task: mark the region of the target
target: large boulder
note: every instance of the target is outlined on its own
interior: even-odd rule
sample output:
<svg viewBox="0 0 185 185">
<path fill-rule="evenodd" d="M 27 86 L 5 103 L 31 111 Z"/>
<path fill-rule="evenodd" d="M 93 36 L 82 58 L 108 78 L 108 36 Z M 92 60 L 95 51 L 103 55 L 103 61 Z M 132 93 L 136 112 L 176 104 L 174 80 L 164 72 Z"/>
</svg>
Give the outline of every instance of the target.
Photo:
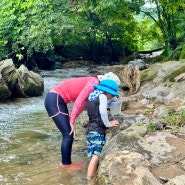
<svg viewBox="0 0 185 185">
<path fill-rule="evenodd" d="M 8 97 L 12 95 L 12 92 L 14 89 L 18 80 L 18 73 L 14 65 L 12 60 L 11 59 L 7 59 L 0 62 L 0 101 L 2 101 Z"/>
<path fill-rule="evenodd" d="M 170 184 L 170 181 L 176 181 L 175 185 L 183 185 L 185 184 L 176 182 L 181 180 L 177 178 L 178 175 L 180 179 L 185 179 L 183 165 L 184 167 L 184 158 L 179 158 L 184 153 L 179 154 L 175 152 L 176 146 L 168 142 L 172 141 L 173 142 L 179 139 L 168 131 L 161 131 L 153 133 L 147 133 L 147 129 L 146 125 L 144 126 L 131 126 L 125 130 L 120 130 L 116 132 L 114 128 L 111 128 L 106 137 L 107 139 L 106 143 L 101 154 L 99 166 L 97 175 L 94 180 L 103 185 L 105 184 L 120 185 L 124 184 L 131 185 L 146 185 L 144 184 L 156 185 L 165 184 L 163 182 L 169 182 L 166 184 Z M 158 171 L 166 167 L 165 166 L 169 166 L 169 171 L 161 173 Z M 176 157 L 178 158 L 178 162 L 178 164 L 174 167 Z M 171 174 L 170 171 L 173 171 Z M 172 169 L 174 168 L 174 172 Z"/>
<path fill-rule="evenodd" d="M 179 102 L 179 104 L 184 104 L 185 102 L 185 91 L 184 93 L 185 85 L 184 75 L 185 71 L 185 62 L 175 61 L 168 61 L 170 62 L 162 63 L 158 63 L 154 64 L 149 68 L 148 69 L 141 72 L 141 83 L 143 83 L 142 87 L 139 92 L 139 94 L 148 99 L 153 100 L 160 102 L 162 102 L 167 105 Z"/>
<path fill-rule="evenodd" d="M 10 97 L 28 97 L 41 96 L 44 90 L 44 82 L 41 76 L 33 71 L 29 71 L 24 65 L 21 65 L 18 70 L 16 68 L 12 60 L 13 59 L 7 59 L 0 62 L 0 101 L 3 101 Z"/>
<path fill-rule="evenodd" d="M 8 88 L 8 87 L 5 82 L 1 74 L 0 75 L 0 101 L 4 100 L 5 99 L 11 95 L 11 93 Z"/>
<path fill-rule="evenodd" d="M 37 96 L 41 96 L 44 90 L 44 82 L 42 78 L 39 74 L 32 72 L 34 71 L 30 71 L 23 65 L 21 65 L 17 71 L 18 71 L 19 75 L 19 87 L 24 91 L 25 95 L 26 95 L 30 97 Z"/>
<path fill-rule="evenodd" d="M 155 178 L 153 174 L 149 171 L 150 166 L 149 162 L 142 155 L 138 153 L 126 150 L 122 151 L 113 151 L 109 153 L 109 154 L 101 163 L 100 169 L 98 173 L 99 173 L 99 184 L 124 185 L 122 184 L 131 185 L 144 185 L 148 184 L 153 185 L 160 185 L 159 181 Z"/>
</svg>

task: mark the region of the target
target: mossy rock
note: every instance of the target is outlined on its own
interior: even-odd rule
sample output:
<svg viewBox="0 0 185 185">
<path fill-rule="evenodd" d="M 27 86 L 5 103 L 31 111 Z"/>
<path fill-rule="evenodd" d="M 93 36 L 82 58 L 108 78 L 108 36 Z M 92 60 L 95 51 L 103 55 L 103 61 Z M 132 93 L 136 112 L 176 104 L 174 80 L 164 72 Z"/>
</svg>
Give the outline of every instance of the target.
<svg viewBox="0 0 185 185">
<path fill-rule="evenodd" d="M 157 78 L 157 71 L 156 70 L 152 70 L 151 68 L 144 70 L 140 72 L 141 82 L 144 81 L 150 81 L 154 79 L 156 76 Z"/>
<path fill-rule="evenodd" d="M 179 76 L 180 74 L 185 73 L 185 65 L 181 67 L 174 71 L 163 79 L 164 83 L 165 81 L 174 82 L 175 81 L 175 79 L 174 81 L 175 77 Z"/>
<path fill-rule="evenodd" d="M 94 185 L 96 181 L 97 182 L 99 183 L 97 184 L 105 185 L 106 184 L 105 181 L 104 177 L 100 174 L 98 174 L 95 179 L 94 182 L 95 180 Z M 92 182 L 92 184 L 93 184 L 93 183 Z"/>
</svg>

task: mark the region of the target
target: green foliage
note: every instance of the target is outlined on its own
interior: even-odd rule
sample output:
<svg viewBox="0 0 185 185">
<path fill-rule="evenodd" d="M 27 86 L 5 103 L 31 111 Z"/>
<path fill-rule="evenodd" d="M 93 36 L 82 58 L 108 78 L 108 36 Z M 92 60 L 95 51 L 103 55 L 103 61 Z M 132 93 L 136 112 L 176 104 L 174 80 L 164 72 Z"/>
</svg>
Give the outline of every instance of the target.
<svg viewBox="0 0 185 185">
<path fill-rule="evenodd" d="M 82 37 L 90 42 L 88 44 L 91 48 L 98 41 L 102 46 L 106 46 L 109 48 L 109 52 L 113 52 L 117 49 L 115 43 L 120 43 L 124 46 L 126 44 L 129 49 L 134 51 L 136 46 L 133 37 L 130 33 L 134 33 L 134 29 L 137 24 L 133 16 L 129 10 L 128 4 L 123 1 L 85 1 L 85 4 L 81 8 L 76 17 L 76 22 L 82 22 L 83 26 L 78 24 L 74 27 L 79 29 L 77 30 L 83 29 L 83 33 L 81 30 Z M 121 49 L 124 50 L 123 46 Z"/>
<path fill-rule="evenodd" d="M 10 49 L 6 52 L 11 55 L 15 54 L 19 59 L 23 58 L 19 56 L 22 56 L 26 55 L 30 56 L 34 52 L 40 52 L 44 53 L 48 51 L 53 49 L 53 35 L 60 35 L 63 29 L 62 24 L 65 20 L 63 22 L 62 18 L 65 16 L 61 14 L 62 8 L 65 9 L 66 5 L 59 2 L 60 1 L 55 1 L 55 5 L 51 0 L 28 0 L 25 2 L 21 0 L 3 0 L 0 4 L 0 24 L 1 28 L 0 33 L 1 42 L 0 48 L 5 50 Z M 63 7 L 61 8 L 57 8 L 57 13 L 55 7 L 56 5 Z M 20 49 L 24 46 L 24 50 Z"/>
<path fill-rule="evenodd" d="M 16 57 L 18 61 L 24 60 L 28 60 L 33 54 L 38 53 L 44 54 L 49 53 L 54 50 L 58 55 L 62 55 L 78 57 L 82 56 L 94 60 L 99 56 L 106 57 L 110 60 L 114 60 L 114 56 L 120 56 L 129 54 L 141 50 L 146 50 L 156 48 L 165 45 L 166 47 L 162 60 L 164 61 L 173 56 L 173 51 L 179 43 L 184 43 L 184 38 L 185 34 L 184 27 L 184 20 L 185 16 L 184 11 L 184 2 L 180 0 L 181 1 L 153 0 L 147 2 L 154 3 L 156 7 L 144 7 L 145 0 L 134 0 L 130 1 L 124 0 L 112 0 L 108 1 L 104 0 L 89 1 L 89 0 L 74 1 L 66 0 L 26 0 L 2 0 L 0 3 L 0 50 L 1 54 L 0 59 L 12 57 Z M 70 48 L 73 52 L 70 55 Z"/>
<path fill-rule="evenodd" d="M 138 122 L 137 121 L 136 126 L 143 126 L 143 123 L 142 122 Z"/>
<path fill-rule="evenodd" d="M 185 5 L 183 0 L 178 1 L 178 2 L 174 0 L 170 1 L 166 0 L 152 0 L 147 2 L 152 4 L 150 8 L 142 8 L 141 11 L 149 18 L 155 22 L 156 26 L 160 29 L 160 33 L 162 34 L 164 46 L 166 51 L 163 54 L 161 58 L 162 61 L 166 61 L 173 58 L 173 50 L 176 49 L 180 42 L 184 42 L 184 21 L 183 21 L 185 17 L 184 11 Z"/>
<path fill-rule="evenodd" d="M 166 125 L 172 126 L 173 130 L 176 130 L 184 126 L 185 124 L 185 109 L 182 109 L 178 112 L 180 113 L 177 113 L 174 111 L 170 109 L 168 111 L 167 109 L 167 113 L 166 111 L 163 116 L 163 120 L 168 124 Z"/>
<path fill-rule="evenodd" d="M 180 60 L 185 59 L 185 47 L 184 47 L 181 52 L 179 58 Z"/>
<path fill-rule="evenodd" d="M 137 40 L 138 40 L 137 42 L 139 51 L 145 50 L 152 50 L 154 48 L 159 48 L 163 47 L 163 40 L 162 35 L 159 29 L 155 23 L 150 20 L 146 18 L 141 18 L 143 19 L 138 19 L 139 23 L 138 27 Z"/>
<path fill-rule="evenodd" d="M 155 127 L 155 123 L 154 122 L 150 122 L 147 128 L 147 131 L 150 132 L 154 132 L 156 130 Z"/>
<path fill-rule="evenodd" d="M 30 57 L 34 52 L 45 53 L 58 47 L 69 48 L 76 48 L 76 53 L 78 53 L 79 49 L 78 45 L 82 43 L 84 44 L 85 51 L 80 51 L 87 52 L 92 59 L 98 54 L 107 56 L 109 58 L 116 53 L 120 55 L 124 54 L 128 51 L 134 51 L 138 50 L 137 41 L 138 40 L 137 36 L 139 32 L 137 28 L 137 21 L 134 15 L 139 9 L 139 3 L 143 4 L 143 1 L 135 1 L 131 2 L 116 0 L 107 1 L 103 0 L 93 1 L 81 0 L 83 1 L 36 0 L 27 0 L 26 2 L 22 0 L 3 0 L 0 3 L 0 25 L 2 29 L 0 31 L 0 49 L 4 55 L 0 58 L 6 58 L 16 56 L 18 60 L 27 59 L 24 57 Z M 59 54 L 64 53 L 65 50 L 60 50 Z M 100 47 L 99 51 L 95 49 Z M 20 49 L 24 47 L 24 50 Z"/>
</svg>

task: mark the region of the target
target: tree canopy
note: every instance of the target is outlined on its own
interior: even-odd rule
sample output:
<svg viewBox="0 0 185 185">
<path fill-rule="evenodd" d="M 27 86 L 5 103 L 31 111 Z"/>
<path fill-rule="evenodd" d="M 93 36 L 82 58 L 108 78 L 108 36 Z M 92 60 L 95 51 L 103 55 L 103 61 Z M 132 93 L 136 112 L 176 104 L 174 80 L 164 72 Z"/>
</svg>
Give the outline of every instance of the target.
<svg viewBox="0 0 185 185">
<path fill-rule="evenodd" d="M 94 61 L 97 63 L 104 60 L 107 62 L 118 61 L 120 56 L 126 56 L 134 52 L 138 52 L 142 50 L 148 50 L 163 47 L 165 56 L 169 58 L 173 57 L 178 59 L 185 58 L 185 33 L 184 29 L 185 23 L 185 5 L 183 0 L 108 0 L 95 0 L 91 1 L 87 0 L 32 0 L 2 0 L 0 3 L 0 59 L 8 58 L 12 57 L 15 61 L 22 62 L 27 62 L 35 59 L 35 56 L 41 55 L 45 57 L 57 56 L 65 58 L 69 60 L 78 59 L 82 58 Z"/>
</svg>

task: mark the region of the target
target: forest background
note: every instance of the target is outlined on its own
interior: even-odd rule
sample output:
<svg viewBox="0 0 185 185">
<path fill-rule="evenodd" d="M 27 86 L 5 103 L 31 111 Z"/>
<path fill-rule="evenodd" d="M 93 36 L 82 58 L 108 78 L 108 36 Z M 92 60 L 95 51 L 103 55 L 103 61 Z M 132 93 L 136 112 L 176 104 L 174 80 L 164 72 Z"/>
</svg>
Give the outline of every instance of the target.
<svg viewBox="0 0 185 185">
<path fill-rule="evenodd" d="M 184 0 L 91 0 L 15 0 L 1 0 L 0 5 L 0 60 L 8 58 L 12 58 L 16 66 L 24 64 L 30 69 L 36 66 L 40 69 L 51 69 L 56 61 L 63 63 L 67 61 L 72 61 L 85 60 L 94 62 L 96 64 L 109 64 L 117 62 L 134 53 L 149 53 L 152 51 L 163 50 L 162 54 L 156 58 L 154 62 L 164 62 L 171 59 L 180 60 L 185 58 L 185 5 Z"/>
</svg>

